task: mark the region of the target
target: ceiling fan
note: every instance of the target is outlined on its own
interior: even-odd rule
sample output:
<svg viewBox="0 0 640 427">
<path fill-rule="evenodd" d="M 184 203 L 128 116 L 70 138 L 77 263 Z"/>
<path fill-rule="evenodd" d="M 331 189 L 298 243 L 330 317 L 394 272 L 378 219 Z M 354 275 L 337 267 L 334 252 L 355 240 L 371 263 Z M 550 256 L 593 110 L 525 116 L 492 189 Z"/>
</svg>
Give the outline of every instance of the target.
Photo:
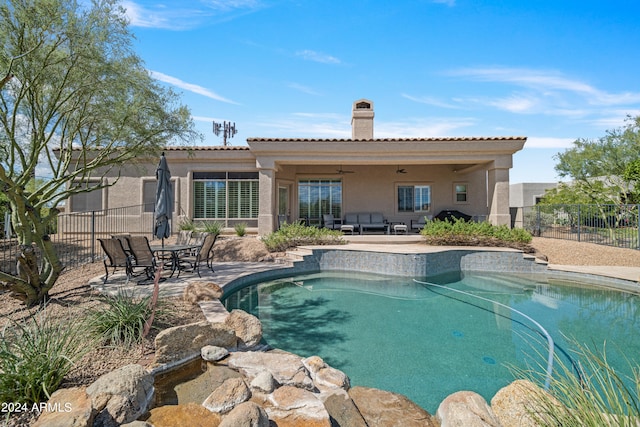
<svg viewBox="0 0 640 427">
<path fill-rule="evenodd" d="M 398 165 L 397 168 L 396 173 L 401 174 L 406 174 L 407 172 L 404 168 L 400 168 Z"/>
<path fill-rule="evenodd" d="M 340 168 L 335 171 L 339 174 L 352 173 L 356 172 L 355 171 L 349 170 L 344 170 L 341 164 L 340 167 Z"/>
</svg>

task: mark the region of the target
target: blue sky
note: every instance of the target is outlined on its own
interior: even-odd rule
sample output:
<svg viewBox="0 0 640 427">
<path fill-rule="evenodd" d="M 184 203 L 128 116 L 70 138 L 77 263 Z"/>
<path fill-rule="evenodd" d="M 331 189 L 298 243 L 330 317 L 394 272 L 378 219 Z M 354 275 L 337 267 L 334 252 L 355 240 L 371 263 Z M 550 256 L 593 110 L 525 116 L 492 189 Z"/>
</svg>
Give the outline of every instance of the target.
<svg viewBox="0 0 640 427">
<path fill-rule="evenodd" d="M 189 107 L 206 145 L 222 145 L 222 138 L 212 134 L 212 120 L 235 122 L 239 133 L 230 141 L 232 145 L 244 145 L 248 137 L 294 137 L 351 138 L 350 118 L 352 102 L 363 97 L 373 101 L 375 109 L 374 137 L 528 136 L 526 148 L 515 155 L 510 182 L 556 182 L 554 155 L 567 149 L 576 138 L 597 138 L 624 124 L 626 115 L 640 116 L 640 31 L 637 22 L 640 11 L 639 0 L 491 0 L 328 0 L 185 0 L 164 2 L 139 0 L 123 2 L 136 37 L 135 48 L 156 80 L 174 88 Z"/>
</svg>

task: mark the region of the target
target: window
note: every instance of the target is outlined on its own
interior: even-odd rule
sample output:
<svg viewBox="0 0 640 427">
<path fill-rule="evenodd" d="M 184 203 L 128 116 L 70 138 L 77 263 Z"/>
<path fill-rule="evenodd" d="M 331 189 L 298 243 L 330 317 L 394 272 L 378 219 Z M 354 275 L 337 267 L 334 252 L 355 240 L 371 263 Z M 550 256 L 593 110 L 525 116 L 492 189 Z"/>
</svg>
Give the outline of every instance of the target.
<svg viewBox="0 0 640 427">
<path fill-rule="evenodd" d="M 414 186 L 398 186 L 398 204 L 397 206 L 398 212 L 423 212 L 431 210 L 431 187 L 428 185 L 416 185 Z"/>
<path fill-rule="evenodd" d="M 299 217 L 308 219 L 310 224 L 321 224 L 323 214 L 332 214 L 337 218 L 341 218 L 342 214 L 342 182 L 338 179 L 310 179 L 298 181 Z"/>
<path fill-rule="evenodd" d="M 257 172 L 195 172 L 193 176 L 194 184 L 194 218 L 203 219 L 253 219 L 258 217 L 259 195 Z"/>
<path fill-rule="evenodd" d="M 102 189 L 97 189 L 92 191 L 75 194 L 71 196 L 71 208 L 73 212 L 83 212 L 94 211 L 103 209 L 102 200 Z M 86 182 L 73 184 L 76 188 L 80 188 L 84 189 L 92 187 L 99 184 L 99 181 L 87 183 Z"/>
<path fill-rule="evenodd" d="M 148 180 L 143 182 L 143 198 L 144 212 L 155 212 L 155 204 L 157 184 L 157 180 Z M 175 184 L 172 180 L 172 190 L 174 193 L 174 202 L 175 200 Z M 175 211 L 175 206 L 173 207 L 174 211 Z"/>
<path fill-rule="evenodd" d="M 468 185 L 463 183 L 463 184 L 458 183 L 454 185 L 455 191 L 455 202 L 458 203 L 465 203 L 469 200 L 467 198 L 468 192 Z"/>
</svg>

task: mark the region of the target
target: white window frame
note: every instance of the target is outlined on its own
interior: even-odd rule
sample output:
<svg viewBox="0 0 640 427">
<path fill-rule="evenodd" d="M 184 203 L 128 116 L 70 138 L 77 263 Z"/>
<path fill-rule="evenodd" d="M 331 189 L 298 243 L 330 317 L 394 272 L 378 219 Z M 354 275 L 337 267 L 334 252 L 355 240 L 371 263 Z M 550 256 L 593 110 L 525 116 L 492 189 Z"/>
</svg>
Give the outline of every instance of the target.
<svg viewBox="0 0 640 427">
<path fill-rule="evenodd" d="M 453 202 L 456 204 L 469 204 L 469 186 L 468 182 L 456 182 L 454 183 L 453 184 Z M 458 186 L 464 186 L 466 190 L 462 191 L 458 191 Z M 458 200 L 458 195 L 464 195 L 464 200 Z"/>
<path fill-rule="evenodd" d="M 432 204 L 432 185 L 428 183 L 418 183 L 414 184 L 406 183 L 398 183 L 396 186 L 396 197 L 395 208 L 397 213 L 422 213 L 431 212 L 433 207 Z M 411 188 L 411 196 L 412 198 L 411 209 L 401 209 L 400 202 L 400 190 Z M 405 208 L 409 206 L 405 203 Z M 427 200 L 425 201 L 425 195 Z"/>
</svg>

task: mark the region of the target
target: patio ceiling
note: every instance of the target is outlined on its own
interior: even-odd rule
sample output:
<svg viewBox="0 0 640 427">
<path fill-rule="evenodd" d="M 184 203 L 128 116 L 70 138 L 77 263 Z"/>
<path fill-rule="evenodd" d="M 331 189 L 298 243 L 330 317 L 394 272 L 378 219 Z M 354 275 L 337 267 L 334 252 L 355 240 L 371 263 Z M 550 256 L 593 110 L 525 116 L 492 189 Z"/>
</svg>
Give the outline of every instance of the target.
<svg viewBox="0 0 640 427">
<path fill-rule="evenodd" d="M 499 159 L 511 158 L 513 154 L 523 148 L 527 137 L 507 137 L 485 138 L 461 137 L 457 138 L 386 139 L 362 140 L 340 139 L 283 139 L 249 138 L 248 144 L 260 167 L 273 167 L 277 165 L 296 164 L 319 165 L 325 164 L 332 165 L 338 164 L 367 165 L 392 165 L 397 164 L 408 165 L 449 164 L 458 165 L 462 168 L 477 165 L 483 165 Z"/>
</svg>

